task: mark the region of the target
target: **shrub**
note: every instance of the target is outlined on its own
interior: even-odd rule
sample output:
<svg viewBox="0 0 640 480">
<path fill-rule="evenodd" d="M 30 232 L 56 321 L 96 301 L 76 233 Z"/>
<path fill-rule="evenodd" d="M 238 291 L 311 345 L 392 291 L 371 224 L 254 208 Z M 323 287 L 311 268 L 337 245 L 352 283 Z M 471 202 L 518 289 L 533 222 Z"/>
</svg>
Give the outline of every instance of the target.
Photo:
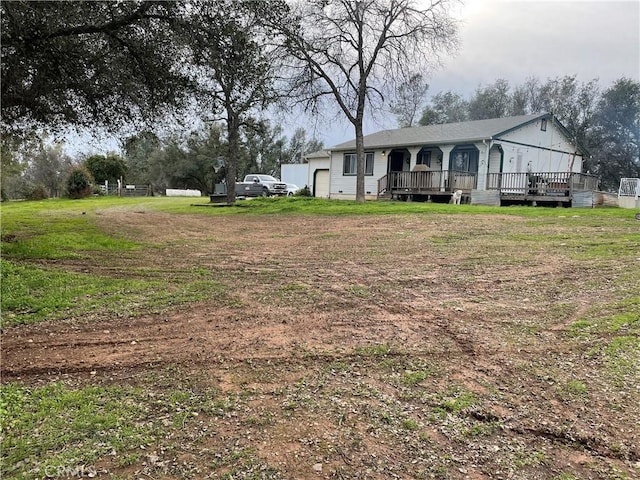
<svg viewBox="0 0 640 480">
<path fill-rule="evenodd" d="M 305 186 L 294 193 L 294 196 L 307 197 L 312 197 L 311 192 L 308 186 L 306 184 Z"/>
<path fill-rule="evenodd" d="M 66 188 L 68 197 L 76 199 L 89 196 L 92 192 L 92 188 L 93 178 L 88 170 L 83 166 L 75 166 L 70 171 L 66 181 Z"/>
<path fill-rule="evenodd" d="M 41 184 L 38 184 L 34 186 L 26 193 L 25 198 L 27 200 L 35 201 L 44 200 L 50 197 L 45 186 Z"/>
</svg>

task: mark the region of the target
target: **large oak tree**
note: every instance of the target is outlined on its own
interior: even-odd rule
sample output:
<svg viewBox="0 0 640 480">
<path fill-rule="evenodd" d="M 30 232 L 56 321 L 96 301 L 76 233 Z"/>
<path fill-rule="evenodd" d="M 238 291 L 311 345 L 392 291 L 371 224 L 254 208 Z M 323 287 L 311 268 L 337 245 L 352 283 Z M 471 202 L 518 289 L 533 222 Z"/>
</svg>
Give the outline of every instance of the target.
<svg viewBox="0 0 640 480">
<path fill-rule="evenodd" d="M 174 37 L 175 23 L 181 15 L 182 4 L 170 1 L 69 1 L 59 2 L 3 0 L 1 4 L 1 83 L 2 125 L 4 130 L 23 135 L 34 126 L 54 128 L 66 125 L 119 127 L 132 121 L 162 115 L 164 107 L 180 105 L 189 83 L 181 66 L 181 47 Z"/>
</svg>

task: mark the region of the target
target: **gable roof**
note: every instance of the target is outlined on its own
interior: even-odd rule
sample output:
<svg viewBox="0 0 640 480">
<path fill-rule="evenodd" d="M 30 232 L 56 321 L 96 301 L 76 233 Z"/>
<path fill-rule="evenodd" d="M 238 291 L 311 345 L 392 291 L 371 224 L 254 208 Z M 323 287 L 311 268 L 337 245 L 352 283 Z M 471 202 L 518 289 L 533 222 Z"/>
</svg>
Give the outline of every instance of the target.
<svg viewBox="0 0 640 480">
<path fill-rule="evenodd" d="M 322 149 L 305 155 L 303 156 L 307 159 L 323 159 L 327 158 L 327 160 L 330 156 L 329 152 L 326 150 Z"/>
<path fill-rule="evenodd" d="M 499 136 L 543 118 L 550 118 L 551 114 L 545 113 L 482 120 L 404 128 L 382 131 L 364 136 L 364 142 L 365 148 L 387 148 L 437 144 L 468 143 Z M 355 139 L 332 147 L 328 150 L 354 150 L 356 145 Z M 565 130 L 557 121 L 555 123 Z"/>
</svg>

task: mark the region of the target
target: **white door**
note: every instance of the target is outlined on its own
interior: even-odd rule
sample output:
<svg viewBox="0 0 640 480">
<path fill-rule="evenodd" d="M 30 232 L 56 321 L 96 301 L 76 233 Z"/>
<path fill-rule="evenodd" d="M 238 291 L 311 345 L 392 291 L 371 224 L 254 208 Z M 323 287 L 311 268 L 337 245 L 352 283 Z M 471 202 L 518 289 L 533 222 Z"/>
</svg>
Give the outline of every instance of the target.
<svg viewBox="0 0 640 480">
<path fill-rule="evenodd" d="M 329 188 L 330 180 L 329 170 L 316 170 L 315 175 L 315 180 L 314 184 L 315 190 L 315 197 L 324 198 L 328 198 L 330 192 Z"/>
</svg>

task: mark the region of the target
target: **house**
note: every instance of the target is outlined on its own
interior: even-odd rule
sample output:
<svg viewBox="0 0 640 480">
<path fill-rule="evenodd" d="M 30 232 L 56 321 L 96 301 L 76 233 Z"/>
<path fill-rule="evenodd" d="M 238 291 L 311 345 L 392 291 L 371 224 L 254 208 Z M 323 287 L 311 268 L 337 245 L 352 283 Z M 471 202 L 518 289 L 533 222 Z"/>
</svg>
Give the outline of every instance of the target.
<svg viewBox="0 0 640 480">
<path fill-rule="evenodd" d="M 474 203 L 504 204 L 510 201 L 572 203 L 576 192 L 596 190 L 598 179 L 582 172 L 583 160 L 588 153 L 573 138 L 555 117 L 547 113 L 379 131 L 364 137 L 366 161 L 365 172 L 365 198 L 430 199 L 434 201 L 448 201 L 455 190 L 462 190 L 464 200 Z M 336 199 L 356 199 L 356 164 L 355 139 L 329 148 L 329 197 Z"/>
</svg>

